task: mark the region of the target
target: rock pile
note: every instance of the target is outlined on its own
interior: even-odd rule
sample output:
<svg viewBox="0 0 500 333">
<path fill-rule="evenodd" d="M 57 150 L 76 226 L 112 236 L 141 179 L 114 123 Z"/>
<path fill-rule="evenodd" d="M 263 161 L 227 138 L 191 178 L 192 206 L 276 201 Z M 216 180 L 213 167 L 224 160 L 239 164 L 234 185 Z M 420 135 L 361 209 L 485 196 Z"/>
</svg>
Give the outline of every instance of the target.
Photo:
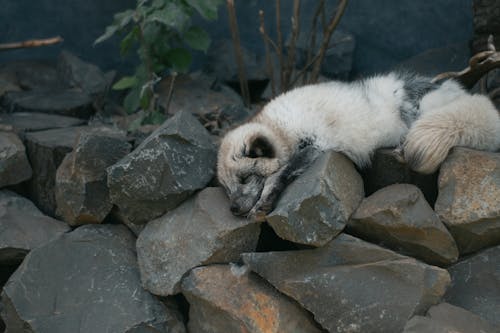
<svg viewBox="0 0 500 333">
<path fill-rule="evenodd" d="M 14 96 L 4 92 L 0 99 L 14 113 L 0 113 L 0 264 L 2 289 L 0 310 L 7 332 L 176 332 L 287 332 L 499 332 L 500 322 L 500 154 L 455 147 L 437 174 L 419 178 L 385 149 L 377 151 L 372 168 L 359 172 L 344 155 L 328 151 L 288 187 L 264 223 L 231 216 L 226 196 L 213 180 L 217 142 L 188 110 L 174 110 L 169 118 L 138 145 L 117 128 L 90 125 L 86 119 L 44 113 L 44 109 L 29 109 L 15 102 Z M 39 66 L 47 74 L 28 79 L 23 71 L 10 84 L 19 88 L 19 92 L 37 90 L 51 81 L 58 90 L 70 86 L 94 100 L 104 86 L 88 83 L 88 76 L 105 76 L 95 68 L 68 54 L 53 71 L 49 65 Z"/>
</svg>

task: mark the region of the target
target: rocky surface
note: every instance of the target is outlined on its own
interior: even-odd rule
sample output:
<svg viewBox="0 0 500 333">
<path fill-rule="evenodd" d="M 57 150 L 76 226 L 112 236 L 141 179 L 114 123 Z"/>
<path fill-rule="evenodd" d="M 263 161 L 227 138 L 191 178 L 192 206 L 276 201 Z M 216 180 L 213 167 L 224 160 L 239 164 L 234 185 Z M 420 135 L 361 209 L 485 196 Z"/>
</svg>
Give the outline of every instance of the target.
<svg viewBox="0 0 500 333">
<path fill-rule="evenodd" d="M 323 332 L 312 319 L 310 314 L 292 300 L 278 292 L 265 281 L 253 273 L 249 273 L 247 267 L 234 265 L 216 265 L 194 268 L 182 281 L 182 291 L 190 303 L 190 310 L 188 328 L 190 332 L 244 332 L 267 333 L 290 332 L 316 333 Z"/>
<path fill-rule="evenodd" d="M 488 333 L 498 332 L 499 327 L 496 328 L 492 325 L 480 317 L 466 310 L 447 303 L 442 303 L 430 308 L 426 316 L 414 316 L 406 325 L 403 333 L 479 333 L 477 332 Z"/>
<path fill-rule="evenodd" d="M 23 137 L 24 137 L 24 132 L 29 132 L 60 128 L 79 126 L 85 124 L 85 120 L 78 118 L 42 113 L 20 112 L 13 113 L 0 113 L 0 123 L 12 126 L 13 130 Z"/>
<path fill-rule="evenodd" d="M 243 254 L 243 260 L 255 272 L 266 279 L 280 291 L 296 300 L 314 315 L 317 322 L 330 332 L 401 332 L 408 319 L 413 315 L 424 314 L 430 306 L 439 302 L 450 282 L 450 277 L 447 271 L 398 254 L 347 235 L 341 234 L 325 246 L 317 249 L 311 250 Z"/>
<path fill-rule="evenodd" d="M 437 197 L 437 173 L 430 175 L 425 175 L 419 174 L 411 170 L 408 165 L 399 161 L 397 154 L 395 154 L 394 149 L 383 148 L 376 150 L 372 160 L 372 165 L 360 171 L 362 173 L 366 195 L 370 195 L 379 190 L 387 186 L 394 184 L 412 184 L 417 186 L 423 193 L 426 199 L 432 207 Z"/>
<path fill-rule="evenodd" d="M 286 188 L 278 201 L 275 209 L 267 217 L 267 221 L 280 237 L 293 242 L 309 245 L 322 246 L 332 239 L 343 230 L 350 216 L 360 203 L 364 196 L 362 179 L 351 162 L 344 155 L 334 152 L 327 152 L 316 160 L 312 166 L 302 175 Z"/>
<path fill-rule="evenodd" d="M 62 222 L 47 216 L 40 212 L 32 202 L 8 190 L 0 190 L 0 266 L 19 264 L 29 251 L 57 238 L 69 230 L 69 227 Z"/>
<path fill-rule="evenodd" d="M 232 215 L 229 210 L 229 202 L 221 188 L 207 188 L 172 211 L 158 219 L 149 222 L 141 233 L 137 241 L 137 250 L 142 283 L 145 288 L 155 294 L 166 296 L 179 292 L 180 282 L 184 274 L 194 267 L 214 263 L 225 263 L 239 260 L 240 253 L 254 251 L 258 240 L 260 230 L 259 223 Z"/>
<path fill-rule="evenodd" d="M 452 281 L 450 286 L 445 296 L 446 302 L 461 307 L 478 315 L 496 326 L 500 327 L 500 319 L 497 314 L 500 313 L 500 246 L 496 246 L 461 261 L 452 266 L 448 269 L 450 273 Z"/>
<path fill-rule="evenodd" d="M 461 254 L 470 253 L 489 246 L 500 244 L 500 154 L 480 151 L 457 147 L 453 149 L 448 157 L 441 167 L 439 178 L 439 195 L 435 205 L 435 209 L 441 219 L 446 225 L 455 239 Z"/>
<path fill-rule="evenodd" d="M 10 112 L 39 112 L 73 117 L 87 119 L 95 112 L 92 106 L 93 99 L 85 93 L 78 91 L 68 89 L 64 90 L 37 91 L 39 90 L 27 91 L 9 92 L 4 95 L 1 104 L 4 109 Z"/>
<path fill-rule="evenodd" d="M 107 169 L 108 177 L 108 185 L 112 202 L 117 205 L 120 211 L 120 215 L 130 223 L 143 224 L 161 215 L 174 208 L 189 197 L 194 191 L 204 188 L 213 177 L 216 160 L 216 148 L 209 134 L 192 115 L 187 112 L 179 112 L 168 120 L 145 140 L 131 153 L 112 166 Z"/>
<path fill-rule="evenodd" d="M 17 135 L 12 132 L 8 132 L 0 131 L 0 188 L 5 186 L 19 183 L 28 179 L 32 176 L 32 170 L 27 157 L 24 145 Z"/>
<path fill-rule="evenodd" d="M 447 265 L 456 261 L 458 257 L 458 251 L 455 241 L 439 218 L 426 201 L 422 193 L 416 186 L 408 184 L 394 184 L 386 187 L 365 198 L 352 216 L 348 223 L 348 229 L 353 234 L 376 243 L 380 243 L 397 251 L 420 259 L 428 263 L 438 265 Z"/>
<path fill-rule="evenodd" d="M 28 194 L 31 200 L 45 213 L 54 217 L 56 208 L 54 189 L 56 173 L 57 169 L 68 152 L 72 151 L 75 142 L 80 132 L 88 128 L 83 126 L 81 127 L 72 127 L 27 133 L 25 139 L 27 154 L 33 170 L 33 177 L 27 182 Z"/>
<path fill-rule="evenodd" d="M 81 133 L 78 137 L 73 151 L 66 156 L 57 170 L 55 184 L 56 214 L 72 226 L 90 223 L 101 223 L 110 212 L 113 206 L 108 192 L 106 168 L 115 163 L 131 151 L 131 145 L 127 142 L 124 134 L 104 129 L 95 129 Z"/>
<path fill-rule="evenodd" d="M 124 226 L 114 225 L 82 226 L 39 248 L 32 250 L 18 269 L 3 288 L 2 297 L 3 309 L 1 314 L 9 332 L 45 332 L 49 333 L 84 332 L 185 332 L 183 325 L 175 320 L 175 316 L 156 298 L 141 288 L 134 247 L 136 242 L 131 234 Z"/>
</svg>

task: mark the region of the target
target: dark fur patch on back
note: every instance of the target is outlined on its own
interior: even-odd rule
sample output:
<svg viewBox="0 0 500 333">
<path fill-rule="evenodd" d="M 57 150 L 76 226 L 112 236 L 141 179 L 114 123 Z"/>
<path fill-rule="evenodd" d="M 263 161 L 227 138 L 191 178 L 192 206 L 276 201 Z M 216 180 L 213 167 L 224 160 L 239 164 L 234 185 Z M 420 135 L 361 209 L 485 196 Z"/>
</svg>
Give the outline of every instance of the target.
<svg viewBox="0 0 500 333">
<path fill-rule="evenodd" d="M 258 136 L 251 141 L 250 147 L 246 155 L 247 157 L 254 158 L 262 157 L 269 158 L 274 158 L 275 156 L 275 150 L 272 144 L 267 138 L 260 136 Z"/>
<path fill-rule="evenodd" d="M 407 72 L 397 72 L 397 77 L 404 82 L 403 88 L 405 92 L 405 98 L 400 108 L 400 115 L 403 121 L 409 126 L 418 118 L 420 111 L 420 102 L 426 94 L 438 88 L 440 84 L 431 82 L 432 78 L 419 75 L 415 73 Z"/>
</svg>

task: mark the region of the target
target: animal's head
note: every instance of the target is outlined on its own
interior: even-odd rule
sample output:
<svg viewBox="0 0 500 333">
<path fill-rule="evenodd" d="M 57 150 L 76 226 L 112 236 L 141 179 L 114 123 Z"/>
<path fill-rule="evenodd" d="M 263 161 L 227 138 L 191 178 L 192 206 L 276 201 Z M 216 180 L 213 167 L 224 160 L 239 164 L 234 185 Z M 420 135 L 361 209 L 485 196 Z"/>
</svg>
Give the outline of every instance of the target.
<svg viewBox="0 0 500 333">
<path fill-rule="evenodd" d="M 260 197 L 267 177 L 278 171 L 289 154 L 289 148 L 281 134 L 262 124 L 250 122 L 240 126 L 227 133 L 222 140 L 219 151 L 217 168 L 218 180 L 225 189 L 231 202 L 231 211 L 236 215 L 246 215 L 252 208 Z"/>
</svg>

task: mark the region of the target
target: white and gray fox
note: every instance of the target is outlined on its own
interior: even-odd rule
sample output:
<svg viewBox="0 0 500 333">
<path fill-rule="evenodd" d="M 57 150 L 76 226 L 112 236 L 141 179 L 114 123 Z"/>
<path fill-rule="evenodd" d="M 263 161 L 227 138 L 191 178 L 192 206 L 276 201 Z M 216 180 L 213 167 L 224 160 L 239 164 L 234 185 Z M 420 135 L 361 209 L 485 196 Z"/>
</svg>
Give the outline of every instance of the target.
<svg viewBox="0 0 500 333">
<path fill-rule="evenodd" d="M 433 83 L 430 78 L 408 73 L 394 72 L 350 83 L 334 81 L 300 87 L 280 95 L 271 101 L 257 114 L 245 123 L 228 132 L 223 138 L 219 149 L 217 171 L 219 181 L 226 191 L 231 201 L 231 211 L 236 215 L 260 217 L 271 210 L 276 200 L 287 185 L 307 168 L 322 151 L 333 150 L 343 153 L 360 168 L 369 165 L 371 156 L 377 148 L 398 146 L 403 158 L 413 170 L 423 173 L 431 173 L 437 170 L 453 146 L 465 146 L 477 149 L 494 151 L 500 148 L 500 119 L 498 111 L 486 96 L 469 94 L 455 80 L 448 80 L 441 83 Z"/>
</svg>

